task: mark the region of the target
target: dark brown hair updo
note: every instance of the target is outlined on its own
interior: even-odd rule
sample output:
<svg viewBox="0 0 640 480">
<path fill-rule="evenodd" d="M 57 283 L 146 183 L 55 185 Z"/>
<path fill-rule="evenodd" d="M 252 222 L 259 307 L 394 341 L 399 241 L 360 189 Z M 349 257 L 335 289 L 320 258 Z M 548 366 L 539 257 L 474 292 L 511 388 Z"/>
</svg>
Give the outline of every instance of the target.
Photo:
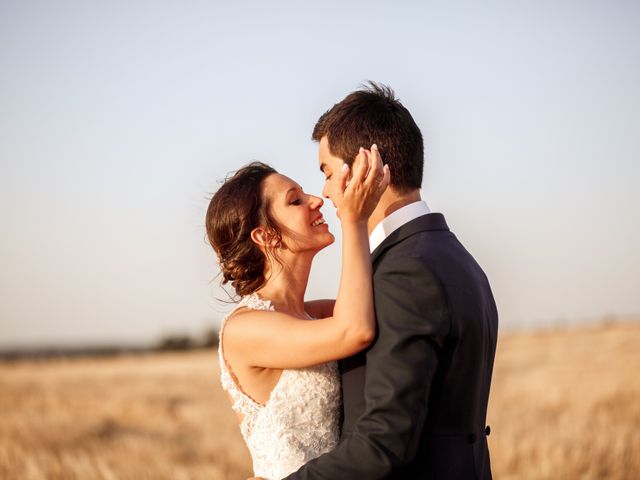
<svg viewBox="0 0 640 480">
<path fill-rule="evenodd" d="M 251 231 L 261 225 L 274 233 L 278 244 L 281 240 L 280 230 L 270 216 L 268 210 L 268 203 L 262 195 L 262 187 L 264 180 L 270 175 L 278 172 L 262 162 L 253 162 L 236 171 L 232 176 L 227 178 L 211 199 L 205 219 L 207 235 L 210 243 L 217 254 L 224 284 L 230 282 L 238 295 L 245 296 L 258 290 L 265 282 L 265 272 L 266 256 L 251 238 Z"/>
</svg>

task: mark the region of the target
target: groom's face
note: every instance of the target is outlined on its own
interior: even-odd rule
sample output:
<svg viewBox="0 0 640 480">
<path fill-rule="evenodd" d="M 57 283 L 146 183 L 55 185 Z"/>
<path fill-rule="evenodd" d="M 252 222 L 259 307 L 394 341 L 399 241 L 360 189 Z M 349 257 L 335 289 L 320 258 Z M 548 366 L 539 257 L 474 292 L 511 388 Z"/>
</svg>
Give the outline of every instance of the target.
<svg viewBox="0 0 640 480">
<path fill-rule="evenodd" d="M 319 145 L 319 163 L 320 169 L 324 175 L 325 180 L 322 192 L 322 196 L 331 200 L 335 209 L 334 193 L 339 191 L 339 174 L 343 165 L 345 162 L 340 158 L 333 155 L 330 151 L 327 136 L 321 138 Z"/>
</svg>

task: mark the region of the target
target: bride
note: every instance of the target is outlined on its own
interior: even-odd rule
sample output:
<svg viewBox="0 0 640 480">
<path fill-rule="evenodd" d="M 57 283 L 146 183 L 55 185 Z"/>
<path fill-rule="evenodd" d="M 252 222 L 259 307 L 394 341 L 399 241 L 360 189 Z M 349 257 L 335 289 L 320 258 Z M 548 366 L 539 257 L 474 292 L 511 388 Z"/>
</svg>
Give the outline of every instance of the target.
<svg viewBox="0 0 640 480">
<path fill-rule="evenodd" d="M 361 149 L 351 170 L 346 166 L 338 173 L 342 192 L 333 199 L 342 228 L 342 271 L 337 299 L 305 302 L 304 297 L 312 261 L 315 254 L 335 241 L 320 211 L 323 199 L 304 192 L 298 184 L 265 164 L 254 162 L 239 170 L 223 184 L 213 197 L 206 215 L 207 236 L 217 255 L 224 283 L 230 282 L 241 301 L 221 324 L 219 349 L 222 385 L 229 395 L 240 424 L 240 430 L 251 454 L 255 476 L 273 480 L 285 477 L 310 460 L 332 449 L 339 438 L 340 382 L 335 360 L 347 357 L 367 347 L 376 335 L 368 238 L 366 221 L 389 183 L 390 175 L 374 144 L 370 150 Z"/>
</svg>

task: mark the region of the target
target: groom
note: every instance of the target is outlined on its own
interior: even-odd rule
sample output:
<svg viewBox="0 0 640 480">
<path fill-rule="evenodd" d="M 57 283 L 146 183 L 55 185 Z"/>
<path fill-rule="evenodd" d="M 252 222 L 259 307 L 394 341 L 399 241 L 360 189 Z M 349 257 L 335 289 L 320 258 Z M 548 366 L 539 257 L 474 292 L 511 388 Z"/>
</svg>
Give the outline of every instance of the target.
<svg viewBox="0 0 640 480">
<path fill-rule="evenodd" d="M 339 173 L 343 163 L 351 165 L 361 147 L 377 144 L 384 162 L 390 165 L 391 184 L 368 221 L 378 333 L 372 347 L 340 363 L 344 411 L 341 440 L 335 449 L 308 463 L 286 479 L 491 479 L 491 472 L 487 440 L 490 430 L 485 421 L 496 345 L 498 322 L 496 307 L 488 281 L 481 268 L 449 229 L 442 214 L 432 213 L 420 196 L 423 172 L 423 142 L 421 133 L 409 112 L 386 86 L 370 83 L 367 87 L 352 93 L 320 117 L 314 129 L 313 139 L 319 142 L 319 165 L 326 178 L 323 195 L 329 199 L 338 188 Z"/>
</svg>

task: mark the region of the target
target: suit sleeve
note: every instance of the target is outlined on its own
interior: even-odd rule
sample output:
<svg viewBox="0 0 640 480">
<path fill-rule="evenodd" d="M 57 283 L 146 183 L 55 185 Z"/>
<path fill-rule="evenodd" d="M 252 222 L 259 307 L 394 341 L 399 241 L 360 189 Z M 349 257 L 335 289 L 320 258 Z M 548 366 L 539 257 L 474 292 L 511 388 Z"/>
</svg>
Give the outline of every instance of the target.
<svg viewBox="0 0 640 480">
<path fill-rule="evenodd" d="M 353 434 L 339 443 L 335 449 L 309 462 L 286 479 L 351 479 L 358 480 L 381 479 L 407 464 L 414 458 L 427 412 L 429 393 L 438 362 L 438 353 L 449 330 L 449 317 L 446 307 L 446 299 L 439 283 L 419 259 L 404 257 L 397 260 L 384 259 L 374 276 L 374 289 L 376 313 L 378 325 L 378 338 L 367 353 L 365 392 L 366 411 L 358 420 Z"/>
</svg>

